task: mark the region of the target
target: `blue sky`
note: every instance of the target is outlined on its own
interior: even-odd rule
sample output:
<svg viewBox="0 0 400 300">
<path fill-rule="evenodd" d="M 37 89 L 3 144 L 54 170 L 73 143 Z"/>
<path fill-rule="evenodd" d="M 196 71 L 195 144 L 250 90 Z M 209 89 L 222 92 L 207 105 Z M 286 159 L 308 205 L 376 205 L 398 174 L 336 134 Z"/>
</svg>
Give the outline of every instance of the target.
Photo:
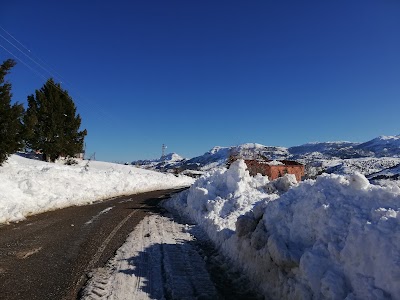
<svg viewBox="0 0 400 300">
<path fill-rule="evenodd" d="M 51 69 L 52 74 L 73 97 L 88 133 L 86 140 L 88 154 L 95 152 L 97 160 L 122 161 L 160 157 L 163 142 L 167 145 L 169 151 L 188 157 L 200 155 L 216 145 L 229 146 L 249 142 L 280 146 L 292 146 L 308 142 L 341 140 L 366 141 L 380 135 L 399 135 L 400 87 L 400 2 L 396 0 L 270 1 L 74 1 L 8 1 L 0 10 L 0 26 L 17 39 L 18 43 L 0 29 L 0 34 L 16 45 L 24 54 L 0 37 L 0 44 L 24 61 L 30 68 L 19 61 L 8 78 L 13 85 L 14 100 L 26 104 L 26 97 L 41 87 L 50 74 L 45 71 Z M 14 57 L 0 47 L 0 60 Z M 42 69 L 28 58 L 33 59 L 47 70 Z"/>
</svg>

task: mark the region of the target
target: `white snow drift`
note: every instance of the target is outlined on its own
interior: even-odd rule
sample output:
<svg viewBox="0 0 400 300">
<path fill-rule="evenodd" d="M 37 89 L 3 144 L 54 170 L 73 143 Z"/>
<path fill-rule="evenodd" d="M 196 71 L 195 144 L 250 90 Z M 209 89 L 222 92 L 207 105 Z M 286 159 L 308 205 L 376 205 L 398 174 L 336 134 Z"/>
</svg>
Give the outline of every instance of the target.
<svg viewBox="0 0 400 300">
<path fill-rule="evenodd" d="M 255 285 L 259 287 L 266 296 L 275 299 L 400 299 L 400 190 L 397 186 L 387 187 L 374 186 L 362 175 L 358 173 L 349 176 L 333 175 L 325 175 L 297 184 L 293 176 L 287 176 L 271 182 L 265 177 L 250 177 L 243 161 L 236 161 L 229 170 L 221 169 L 213 171 L 201 178 L 187 191 L 166 202 L 166 206 L 177 210 L 191 218 L 203 228 L 220 249 L 250 276 Z"/>
<path fill-rule="evenodd" d="M 127 166 L 103 162 L 91 161 L 87 166 L 87 161 L 81 161 L 79 165 L 69 166 L 27 159 L 13 154 L 0 169 L 0 223 L 22 220 L 29 215 L 74 205 L 80 205 L 115 196 L 126 194 L 130 194 L 162 189 L 176 188 L 190 185 L 194 180 L 185 176 L 176 177 L 170 174 L 165 174 L 139 169 L 132 166 Z"/>
</svg>

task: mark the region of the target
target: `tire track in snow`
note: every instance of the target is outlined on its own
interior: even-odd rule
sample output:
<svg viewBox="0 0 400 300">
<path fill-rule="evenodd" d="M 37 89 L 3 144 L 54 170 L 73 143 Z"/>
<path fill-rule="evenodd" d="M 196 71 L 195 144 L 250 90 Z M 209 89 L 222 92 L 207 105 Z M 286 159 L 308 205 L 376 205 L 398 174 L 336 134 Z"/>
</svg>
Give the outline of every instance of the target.
<svg viewBox="0 0 400 300">
<path fill-rule="evenodd" d="M 135 277 L 136 281 L 134 293 L 133 293 L 135 297 L 134 297 L 135 299 L 140 290 L 141 279 L 144 275 L 143 273 L 145 268 L 143 265 L 143 260 L 139 262 L 137 267 L 138 271 L 138 276 Z M 147 219 L 139 224 L 140 230 L 139 243 L 139 249 L 140 253 L 143 253 L 144 247 L 143 242 L 144 244 L 144 238 L 143 240 L 144 234 L 144 224 L 148 222 Z"/>
<path fill-rule="evenodd" d="M 136 213 L 137 213 L 137 210 L 134 210 L 117 225 L 113 230 L 107 237 L 102 244 L 98 249 L 92 260 L 89 263 L 87 267 L 87 269 L 92 269 L 95 264 L 96 263 L 111 240 L 123 225 Z M 143 207 L 144 205 L 140 206 Z"/>
<path fill-rule="evenodd" d="M 130 235 L 125 243 L 117 252 L 115 257 L 109 261 L 106 267 L 94 271 L 82 294 L 84 299 L 137 299 L 141 300 L 150 299 L 199 299 L 217 299 L 217 293 L 208 273 L 207 273 L 203 259 L 197 252 L 193 244 L 193 237 L 185 231 L 185 226 L 174 222 L 168 218 L 157 215 L 150 215 L 143 220 Z"/>
<path fill-rule="evenodd" d="M 94 267 L 94 266 L 99 259 L 103 253 L 103 252 L 112 239 L 115 235 L 121 228 L 134 214 L 138 212 L 138 210 L 133 210 L 130 214 L 123 219 L 112 231 L 103 242 L 101 246 L 98 249 L 96 253 L 88 264 L 86 268 L 87 272 L 85 273 L 89 273 Z M 100 292 L 99 294 L 98 289 L 105 291 L 105 283 L 104 285 L 105 280 L 104 271 L 100 277 L 100 278 L 100 279 L 95 282 L 97 288 L 93 289 L 94 294 L 100 297 L 104 295 L 104 293 Z M 86 275 L 87 274 L 83 274 L 78 282 L 79 283 L 83 281 Z M 106 209 L 101 212 L 100 212 L 98 216 L 102 214 L 105 210 L 109 211 L 109 209 Z M 141 205 L 140 208 L 144 207 L 146 205 Z M 95 298 L 88 298 L 91 299 L 97 299 Z"/>
</svg>

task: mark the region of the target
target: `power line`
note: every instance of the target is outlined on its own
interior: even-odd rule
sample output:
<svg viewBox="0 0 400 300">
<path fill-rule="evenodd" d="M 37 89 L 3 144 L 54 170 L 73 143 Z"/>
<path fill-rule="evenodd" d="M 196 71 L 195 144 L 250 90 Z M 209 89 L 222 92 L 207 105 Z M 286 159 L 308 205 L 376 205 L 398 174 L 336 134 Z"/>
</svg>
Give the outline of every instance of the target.
<svg viewBox="0 0 400 300">
<path fill-rule="evenodd" d="M 64 80 L 62 76 L 36 55 L 29 49 L 20 41 L 10 33 L 1 26 L 0 25 L 0 29 L 4 31 L 10 38 L 20 45 L 20 47 L 18 47 L 13 43 L 9 41 L 7 42 L 11 45 L 26 56 L 29 60 L 34 62 L 38 66 L 49 74 L 53 75 L 53 77 L 61 79 L 64 86 L 67 86 L 70 91 L 71 89 L 74 96 L 74 101 L 78 102 L 81 110 L 91 113 L 91 117 L 103 122 L 106 121 L 113 121 L 117 122 L 117 118 L 113 115 L 106 112 L 98 106 L 91 104 L 91 101 L 89 101 L 74 89 L 71 84 Z M 37 76 L 46 81 L 47 77 L 42 74 L 42 72 L 38 71 L 37 68 L 32 67 L 21 58 L 16 55 L 5 47 L 0 44 L 0 47 L 9 53 L 24 65 Z M 60 87 L 51 83 L 54 87 L 63 93 L 66 93 Z M 24 53 L 20 48 L 24 49 L 29 53 Z M 5 41 L 9 40 L 2 36 Z M 31 57 L 33 55 L 35 56 L 36 60 Z M 59 76 L 54 76 L 53 73 L 57 74 Z M 72 98 L 72 95 L 66 95 Z M 43 65 L 47 66 L 48 68 L 44 67 Z M 39 60 L 42 64 L 38 63 Z"/>
<path fill-rule="evenodd" d="M 78 92 L 73 89 L 71 84 L 68 84 L 58 72 L 57 72 L 45 62 L 36 55 L 29 49 L 20 41 L 9 32 L 0 25 L 0 29 L 9 37 L 8 39 L 1 35 L 3 39 L 29 59 L 28 62 L 30 61 L 34 62 L 34 66 L 31 66 L 20 57 L 4 46 L 0 44 L 0 47 L 4 49 L 8 53 L 14 57 L 36 75 L 45 81 L 48 79 L 40 70 L 41 69 L 55 78 L 59 78 L 65 86 L 70 86 L 74 95 L 78 96 L 78 98 L 74 97 L 74 101 L 78 100 L 80 107 L 85 111 L 94 113 L 92 117 L 104 122 L 112 120 L 116 121 L 117 118 L 113 115 L 106 112 L 98 106 L 92 105 L 90 101 L 86 100 L 86 98 L 81 96 Z M 56 85 L 52 83 L 54 87 L 64 93 L 66 92 Z M 40 69 L 37 68 L 34 67 L 39 65 Z M 54 77 L 53 73 L 58 75 Z M 22 49 L 26 50 L 26 54 Z M 68 93 L 67 96 L 72 97 Z M 31 57 L 34 55 L 35 59 Z M 11 42 L 10 39 L 15 42 Z"/>
<path fill-rule="evenodd" d="M 35 60 L 28 55 L 19 48 L 9 40 L 6 38 L 1 34 L 0 33 L 0 37 L 1 37 L 15 48 L 25 56 L 41 68 L 48 73 L 53 77 L 55 77 L 52 73 L 45 68 Z"/>
<path fill-rule="evenodd" d="M 2 30 L 9 36 L 14 40 L 22 47 L 31 54 L 33 54 L 36 58 L 38 60 L 45 65 L 58 76 L 61 81 L 64 81 L 61 75 L 54 70 L 50 65 L 38 57 L 29 49 L 25 46 L 17 39 L 10 33 L 1 26 L 0 27 L 1 31 Z"/>
<path fill-rule="evenodd" d="M 41 59 L 36 55 L 21 42 L 17 39 L 10 33 L 1 26 L 0 27 L 1 31 L 2 30 L 10 37 L 15 41 L 24 49 L 30 54 L 26 55 L 22 50 L 17 47 L 8 40 L 3 36 L 1 35 L 3 38 L 31 60 L 33 61 L 48 73 L 54 78 L 58 77 L 60 81 L 65 82 L 65 81 L 59 73 L 55 71 L 52 67 L 50 67 L 48 63 L 47 63 Z M 29 56 L 29 55 L 33 55 L 36 59 L 46 66 L 47 68 L 44 67 L 35 60 Z"/>
<path fill-rule="evenodd" d="M 48 70 L 39 63 L 32 58 L 13 43 L 6 38 L 2 35 L 0 33 L 0 37 L 1 37 L 25 56 L 32 61 L 41 68 L 48 73 L 53 77 L 57 77 L 52 74 L 52 72 Z M 38 76 L 45 80 L 46 80 L 46 76 L 45 76 L 40 72 L 37 70 L 33 68 L 25 62 L 19 57 L 11 51 L 2 45 L 0 44 L 1 47 L 6 51 L 12 55 L 19 61 L 22 63 Z M 75 92 L 75 93 L 78 97 L 78 101 L 82 108 L 83 105 L 84 110 L 91 111 L 95 110 L 105 118 L 114 119 L 114 116 L 107 114 L 102 111 L 92 107 L 89 107 L 81 101 L 79 101 L 79 97 L 84 101 L 88 102 L 83 97 L 79 95 Z M 0 25 L 0 28 L 16 41 L 25 49 L 31 53 L 31 50 L 30 50 L 26 47 L 7 31 L 2 27 Z M 53 84 L 57 89 L 64 93 L 66 92 L 56 85 Z M 100 119 L 98 115 L 95 116 Z M 70 95 L 67 96 L 71 97 Z M 61 77 L 60 75 L 59 78 Z"/>
<path fill-rule="evenodd" d="M 41 73 L 34 69 L 19 57 L 2 45 L 0 43 L 0 47 L 2 48 L 13 56 L 19 61 L 22 63 L 37 75 L 43 79 L 46 80 L 46 77 Z M 71 97 L 70 95 L 66 94 L 64 90 L 61 89 L 61 88 L 54 84 L 50 82 L 50 84 L 51 84 L 55 87 L 60 91 L 66 95 L 70 97 Z"/>
<path fill-rule="evenodd" d="M 30 52 L 32 51 L 27 48 L 12 35 L 6 30 L 1 26 L 0 25 L 0 29 L 1 29 L 12 38 L 18 43 L 25 49 L 29 52 Z"/>
<path fill-rule="evenodd" d="M 47 78 L 35 70 L 30 66 L 27 64 L 13 53 L 6 48 L 2 45 L 0 43 L 0 47 L 1 47 L 6 51 L 13 56 L 27 67 L 36 74 L 44 79 L 45 79 Z"/>
<path fill-rule="evenodd" d="M 19 61 L 27 67 L 38 76 L 42 78 L 42 79 L 46 81 L 47 80 L 45 76 L 40 72 L 34 69 L 11 51 L 6 48 L 2 45 L 0 43 L 0 47 L 2 48 L 13 56 Z M 73 98 L 75 98 L 75 102 L 78 102 L 80 106 L 80 108 L 87 112 L 92 111 L 94 110 L 88 106 L 84 103 L 78 99 L 78 101 L 76 97 Z M 51 82 L 49 82 L 49 83 L 62 93 L 68 97 L 72 98 L 72 96 L 67 93 L 57 85 Z M 102 117 L 109 118 L 109 119 L 114 117 L 104 114 L 103 112 L 99 111 L 97 112 L 102 115 L 104 116 Z M 96 115 L 97 120 L 101 120 L 100 116 Z"/>
</svg>

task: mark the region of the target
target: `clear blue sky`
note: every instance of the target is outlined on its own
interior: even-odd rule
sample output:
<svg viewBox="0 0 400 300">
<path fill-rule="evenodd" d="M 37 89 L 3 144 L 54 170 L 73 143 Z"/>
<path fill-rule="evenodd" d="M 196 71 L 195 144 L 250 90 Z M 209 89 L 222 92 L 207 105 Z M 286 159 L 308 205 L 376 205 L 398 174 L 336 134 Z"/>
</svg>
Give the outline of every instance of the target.
<svg viewBox="0 0 400 300">
<path fill-rule="evenodd" d="M 400 135 L 400 2 L 396 0 L 268 1 L 164 1 L 71 1 L 7 1 L 0 6 L 0 25 L 18 40 L 19 44 L 0 29 L 0 33 L 25 52 L 26 56 L 0 37 L 0 44 L 26 62 L 34 71 L 19 61 L 8 78 L 13 85 L 14 101 L 26 103 L 26 97 L 42 86 L 45 81 L 38 73 L 47 78 L 51 76 L 30 60 L 28 56 L 60 75 L 53 76 L 72 94 L 83 120 L 83 127 L 88 130 L 87 153 L 96 152 L 97 160 L 122 161 L 160 157 L 163 142 L 168 146 L 168 150 L 189 157 L 200 155 L 216 145 L 229 146 L 247 142 L 255 142 L 267 145 L 292 146 L 314 141 L 329 141 L 338 140 L 365 141 L 380 135 Z M 0 47 L 0 60 L 13 57 Z"/>
</svg>

